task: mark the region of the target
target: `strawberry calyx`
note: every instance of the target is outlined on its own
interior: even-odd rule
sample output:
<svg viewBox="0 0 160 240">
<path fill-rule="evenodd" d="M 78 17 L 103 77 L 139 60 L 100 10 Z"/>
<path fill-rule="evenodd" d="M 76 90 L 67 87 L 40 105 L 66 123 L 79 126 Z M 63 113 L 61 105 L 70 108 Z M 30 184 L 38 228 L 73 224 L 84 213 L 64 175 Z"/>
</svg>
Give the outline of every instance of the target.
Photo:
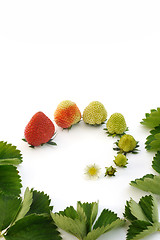
<svg viewBox="0 0 160 240">
<path fill-rule="evenodd" d="M 39 146 L 34 146 L 30 144 L 29 145 L 30 148 L 33 148 L 45 145 L 46 144 L 52 145 L 56 146 L 58 144 L 55 142 L 53 142 L 53 140 L 57 134 L 56 131 L 53 136 L 48 142 L 40 144 Z M 26 142 L 28 141 L 24 138 L 21 139 L 25 142 Z"/>
<path fill-rule="evenodd" d="M 118 139 L 116 143 L 115 141 L 115 143 L 117 147 L 116 147 L 112 149 L 118 152 L 116 153 L 123 153 L 125 156 L 128 152 L 129 153 L 137 154 L 139 151 L 138 146 L 139 148 L 139 143 L 140 142 L 136 141 L 136 145 L 134 149 L 129 151 L 127 151 L 127 152 L 120 148 L 119 147 L 118 145 L 119 141 Z"/>
<path fill-rule="evenodd" d="M 128 126 L 127 129 L 121 134 L 114 133 L 110 133 L 107 128 L 102 129 L 105 130 L 107 134 L 107 136 L 109 136 L 116 137 L 114 136 L 122 137 L 125 133 L 126 135 L 126 131 L 130 131 L 129 130 Z"/>
</svg>

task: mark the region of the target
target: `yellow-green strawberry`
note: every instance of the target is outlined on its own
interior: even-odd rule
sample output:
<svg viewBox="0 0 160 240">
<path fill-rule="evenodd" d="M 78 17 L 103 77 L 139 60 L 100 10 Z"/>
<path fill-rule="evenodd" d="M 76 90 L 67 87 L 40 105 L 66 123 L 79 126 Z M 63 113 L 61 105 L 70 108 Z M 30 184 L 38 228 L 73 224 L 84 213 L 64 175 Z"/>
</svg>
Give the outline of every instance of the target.
<svg viewBox="0 0 160 240">
<path fill-rule="evenodd" d="M 116 157 L 115 155 L 115 158 L 114 162 L 117 166 L 121 167 L 125 167 L 127 163 L 128 160 L 124 154 L 119 153 Z"/>
<path fill-rule="evenodd" d="M 65 128 L 69 128 L 73 125 L 79 122 L 81 118 L 81 113 L 79 109 L 75 103 L 69 100 L 64 100 L 58 105 L 56 110 L 54 114 L 54 119 L 56 123 L 59 127 Z"/>
<path fill-rule="evenodd" d="M 132 135 L 126 134 L 122 136 L 119 141 L 118 144 L 119 149 L 123 152 L 128 153 L 126 152 L 131 152 L 136 148 L 137 144 L 137 142 Z"/>
<path fill-rule="evenodd" d="M 93 101 L 84 109 L 83 114 L 83 120 L 84 122 L 89 124 L 92 125 L 102 124 L 106 119 L 107 117 L 107 112 L 104 106 L 101 102 L 97 101 Z"/>
<path fill-rule="evenodd" d="M 107 130 L 109 134 L 113 135 L 116 134 L 114 135 L 118 134 L 122 134 L 126 131 L 127 127 L 126 122 L 124 116 L 120 113 L 115 113 L 111 115 L 106 124 Z"/>
</svg>

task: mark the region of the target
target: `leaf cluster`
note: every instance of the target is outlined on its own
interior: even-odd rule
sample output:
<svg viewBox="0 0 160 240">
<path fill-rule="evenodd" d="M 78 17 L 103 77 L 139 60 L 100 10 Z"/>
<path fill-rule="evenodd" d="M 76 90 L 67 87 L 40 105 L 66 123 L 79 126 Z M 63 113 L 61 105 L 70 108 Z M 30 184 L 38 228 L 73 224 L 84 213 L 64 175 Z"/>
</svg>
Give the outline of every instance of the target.
<svg viewBox="0 0 160 240">
<path fill-rule="evenodd" d="M 50 200 L 48 196 L 42 192 L 34 191 L 36 190 L 26 188 L 23 200 L 20 196 L 8 195 L 3 194 L 5 193 L 0 193 L 0 231 L 3 237 L 8 240 L 26 239 L 26 240 L 30 239 L 39 240 L 45 239 L 50 240 L 58 240 L 62 239 L 59 234 L 55 225 L 50 215 L 52 208 L 50 205 Z"/>
<path fill-rule="evenodd" d="M 141 198 L 138 204 L 132 199 L 126 203 L 125 212 L 124 216 L 131 222 L 127 234 L 127 240 L 134 240 L 143 238 L 148 235 L 152 233 L 160 230 L 160 226 L 158 214 L 158 209 L 156 200 L 153 195 L 149 195 Z M 155 151 L 156 153 L 153 159 L 152 164 L 152 168 L 158 173 L 160 173 L 160 108 L 152 109 L 150 113 L 146 113 L 146 118 L 142 120 L 141 124 L 142 124 L 152 129 L 149 136 L 147 138 L 145 144 L 145 148 L 149 151 Z M 141 178 L 131 181 L 130 185 L 147 192 L 155 194 L 160 195 L 160 175 L 147 174 Z"/>
<path fill-rule="evenodd" d="M 82 240 L 94 240 L 106 232 L 110 231 L 114 228 L 121 226 L 124 224 L 124 220 L 122 220 L 113 212 L 107 209 L 104 209 L 97 220 L 96 219 L 98 211 L 98 204 L 97 202 L 87 203 L 89 202 L 83 203 L 82 204 L 79 200 L 77 203 L 77 210 L 75 210 L 72 206 L 68 207 L 63 211 L 61 211 L 58 213 L 51 213 L 51 215 L 54 221 L 58 227 L 75 236 L 79 239 Z"/>
<path fill-rule="evenodd" d="M 147 195 L 143 197 L 142 197 L 138 203 L 136 203 L 132 198 L 131 200 L 126 202 L 125 211 L 124 215 L 130 222 L 130 224 L 127 233 L 127 240 L 135 240 L 143 238 L 155 232 L 160 230 L 160 226 L 158 212 L 157 202 L 153 195 Z"/>
<path fill-rule="evenodd" d="M 18 170 L 16 166 L 22 162 L 22 156 L 19 150 L 14 146 L 5 142 L 1 141 L 0 144 L 0 237 L 3 237 L 8 240 L 26 239 L 43 240 L 43 239 L 50 240 L 58 240 L 62 239 L 60 236 L 56 226 L 53 221 L 50 215 L 50 211 L 54 208 L 50 204 L 50 200 L 48 196 L 43 192 L 39 192 L 32 189 L 30 190 L 27 188 L 24 194 L 24 198 L 20 197 L 22 187 L 21 180 Z"/>
<path fill-rule="evenodd" d="M 147 151 L 156 151 L 154 152 L 160 151 L 160 108 L 156 108 L 158 109 L 151 109 L 150 113 L 146 113 L 144 119 L 142 119 L 141 124 L 146 126 L 147 127 L 151 129 L 150 134 L 147 138 L 145 143 Z"/>
<path fill-rule="evenodd" d="M 147 136 L 146 147 L 147 150 L 151 150 L 156 152 L 155 156 L 153 158 L 152 164 L 152 168 L 158 173 L 160 174 L 160 108 L 157 108 L 157 111 L 156 109 L 152 109 L 150 113 L 146 113 L 146 118 L 142 120 L 141 124 L 146 125 L 146 126 L 151 128 L 153 127 L 155 128 L 150 131 L 151 135 Z M 130 183 L 131 185 L 144 191 L 149 192 L 160 195 L 160 175 L 146 174 L 148 175 L 143 176 L 142 178 L 136 179 Z"/>
</svg>

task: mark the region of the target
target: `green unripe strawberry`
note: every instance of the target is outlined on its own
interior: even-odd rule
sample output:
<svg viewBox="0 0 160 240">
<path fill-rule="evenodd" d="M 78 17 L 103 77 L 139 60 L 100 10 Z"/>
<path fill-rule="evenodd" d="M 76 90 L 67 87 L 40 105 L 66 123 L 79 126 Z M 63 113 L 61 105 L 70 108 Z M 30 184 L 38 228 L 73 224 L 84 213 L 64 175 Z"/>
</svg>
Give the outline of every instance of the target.
<svg viewBox="0 0 160 240">
<path fill-rule="evenodd" d="M 108 176 L 106 175 L 111 176 L 115 176 L 116 168 L 114 168 L 111 166 L 109 167 L 105 167 L 106 169 L 105 176 Z"/>
<path fill-rule="evenodd" d="M 84 122 L 92 125 L 101 124 L 106 120 L 107 116 L 107 112 L 103 104 L 98 101 L 94 101 L 92 102 L 84 109 L 83 114 L 83 120 Z"/>
<path fill-rule="evenodd" d="M 126 131 L 127 127 L 126 122 L 123 115 L 120 113 L 116 113 L 112 114 L 107 122 L 106 126 L 109 133 L 112 134 L 122 134 Z"/>
<path fill-rule="evenodd" d="M 128 160 L 124 154 L 119 153 L 116 157 L 115 155 L 115 159 L 114 162 L 117 166 L 121 167 L 125 167 L 127 163 L 127 159 Z"/>
<path fill-rule="evenodd" d="M 136 148 L 137 144 L 137 143 L 133 136 L 129 135 L 130 134 L 126 134 L 124 135 L 120 138 L 120 139 L 118 143 L 118 146 L 122 151 L 128 153 L 126 152 L 131 152 Z"/>
</svg>

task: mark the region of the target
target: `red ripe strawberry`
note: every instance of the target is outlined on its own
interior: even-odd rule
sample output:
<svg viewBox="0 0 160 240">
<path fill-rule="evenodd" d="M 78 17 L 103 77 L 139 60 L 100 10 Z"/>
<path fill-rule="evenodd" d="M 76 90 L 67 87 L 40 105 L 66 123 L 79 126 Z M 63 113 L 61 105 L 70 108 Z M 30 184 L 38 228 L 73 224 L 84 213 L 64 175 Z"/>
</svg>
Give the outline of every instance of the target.
<svg viewBox="0 0 160 240">
<path fill-rule="evenodd" d="M 55 127 L 51 120 L 42 112 L 37 112 L 31 119 L 25 128 L 24 134 L 25 136 L 25 140 L 32 146 L 37 146 L 42 145 L 45 143 L 49 142 L 53 136 L 55 132 Z"/>
<path fill-rule="evenodd" d="M 74 124 L 78 123 L 80 121 L 81 117 L 81 113 L 79 109 L 75 103 L 69 100 L 64 100 L 66 101 L 63 101 L 58 105 L 56 110 L 54 114 L 54 119 L 56 123 L 59 127 L 65 128 L 69 128 Z"/>
</svg>

